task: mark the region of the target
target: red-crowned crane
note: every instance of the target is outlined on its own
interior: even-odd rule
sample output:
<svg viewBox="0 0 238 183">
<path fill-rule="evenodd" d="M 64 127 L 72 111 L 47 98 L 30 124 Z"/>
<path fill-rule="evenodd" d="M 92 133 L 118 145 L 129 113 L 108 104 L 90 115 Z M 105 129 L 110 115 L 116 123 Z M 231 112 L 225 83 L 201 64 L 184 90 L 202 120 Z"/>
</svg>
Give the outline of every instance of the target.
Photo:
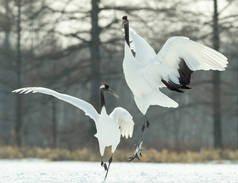
<svg viewBox="0 0 238 183">
<path fill-rule="evenodd" d="M 161 92 L 160 88 L 166 87 L 171 90 L 178 92 L 183 92 L 184 89 L 190 89 L 189 85 L 190 83 L 191 75 L 194 71 L 201 70 L 213 70 L 224 71 L 228 63 L 227 58 L 222 54 L 206 46 L 191 40 L 186 37 L 172 37 L 168 39 L 160 51 L 156 54 L 153 48 L 139 35 L 133 29 L 129 27 L 129 22 L 126 16 L 122 16 L 125 36 L 125 45 L 124 52 L 123 69 L 126 81 L 134 96 L 135 103 L 146 119 L 142 129 L 142 136 L 134 154 L 130 159 L 131 160 L 138 158 L 141 153 L 141 148 L 143 141 L 143 137 L 145 128 L 149 127 L 149 122 L 146 116 L 146 113 L 150 105 L 158 105 L 163 107 L 174 108 L 178 107 L 178 103 L 173 100 Z"/>
<path fill-rule="evenodd" d="M 101 166 L 105 167 L 106 172 L 105 179 L 106 179 L 108 172 L 112 159 L 113 154 L 117 147 L 120 141 L 120 136 L 127 138 L 132 137 L 133 133 L 134 125 L 133 119 L 129 112 L 125 109 L 121 107 L 117 107 L 112 111 L 110 115 L 107 114 L 105 106 L 105 102 L 104 93 L 109 93 L 117 97 L 119 97 L 110 89 L 108 84 L 104 82 L 100 87 L 101 113 L 98 113 L 94 107 L 89 103 L 81 99 L 68 95 L 57 92 L 53 90 L 41 87 L 28 87 L 14 90 L 13 92 L 21 94 L 34 93 L 40 93 L 50 95 L 68 103 L 69 103 L 85 112 L 85 114 L 94 120 L 96 126 L 97 132 L 94 136 L 98 139 L 99 146 L 101 157 Z M 109 147 L 107 146 L 111 146 L 112 155 L 109 160 L 108 166 L 103 162 L 103 158 L 105 147 Z"/>
</svg>

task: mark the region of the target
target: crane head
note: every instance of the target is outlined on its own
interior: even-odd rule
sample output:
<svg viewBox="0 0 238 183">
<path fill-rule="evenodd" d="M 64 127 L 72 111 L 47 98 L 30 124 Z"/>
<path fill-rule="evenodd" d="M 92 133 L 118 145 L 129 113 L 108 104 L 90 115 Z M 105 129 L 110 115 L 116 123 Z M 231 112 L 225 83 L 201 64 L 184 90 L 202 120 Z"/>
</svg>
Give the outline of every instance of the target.
<svg viewBox="0 0 238 183">
<path fill-rule="evenodd" d="M 106 92 L 112 95 L 117 98 L 119 98 L 119 96 L 111 89 L 110 88 L 108 83 L 104 82 L 103 82 L 100 87 L 100 90 L 104 92 Z"/>
<path fill-rule="evenodd" d="M 123 20 L 127 20 L 127 16 L 123 16 L 122 18 Z"/>
<path fill-rule="evenodd" d="M 102 82 L 101 87 L 100 85 L 100 89 L 105 89 L 105 90 L 109 89 L 109 84 L 105 82 Z"/>
<path fill-rule="evenodd" d="M 122 26 L 126 25 L 127 23 L 128 25 L 128 17 L 127 16 L 123 16 L 122 19 Z"/>
</svg>

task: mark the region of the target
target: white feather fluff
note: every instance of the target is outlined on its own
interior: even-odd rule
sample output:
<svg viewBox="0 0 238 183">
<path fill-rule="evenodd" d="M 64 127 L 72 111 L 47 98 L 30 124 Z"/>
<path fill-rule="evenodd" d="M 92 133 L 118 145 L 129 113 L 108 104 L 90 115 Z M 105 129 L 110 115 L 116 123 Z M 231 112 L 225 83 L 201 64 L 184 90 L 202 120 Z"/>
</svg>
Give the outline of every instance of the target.
<svg viewBox="0 0 238 183">
<path fill-rule="evenodd" d="M 134 128 L 134 125 L 133 118 L 128 111 L 121 107 L 116 107 L 112 112 L 110 115 L 114 120 L 115 118 L 115 122 L 116 120 L 118 124 L 121 132 L 122 137 L 129 138 L 127 137 L 132 137 Z"/>
</svg>

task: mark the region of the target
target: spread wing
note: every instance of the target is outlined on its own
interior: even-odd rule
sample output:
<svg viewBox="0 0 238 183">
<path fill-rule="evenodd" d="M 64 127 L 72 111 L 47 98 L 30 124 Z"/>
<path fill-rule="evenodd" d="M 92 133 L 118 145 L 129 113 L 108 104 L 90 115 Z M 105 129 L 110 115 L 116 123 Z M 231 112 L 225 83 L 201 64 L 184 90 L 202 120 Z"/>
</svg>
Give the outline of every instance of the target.
<svg viewBox="0 0 238 183">
<path fill-rule="evenodd" d="M 178 89 L 190 89 L 186 86 L 190 84 L 191 76 L 193 71 L 202 70 L 213 70 L 224 71 L 228 64 L 227 57 L 215 50 L 206 46 L 191 40 L 186 37 L 173 37 L 168 39 L 164 45 L 155 58 L 160 63 L 160 67 L 164 67 L 163 73 L 161 76 L 161 80 L 169 89 L 178 91 L 179 92 L 183 92 Z"/>
<path fill-rule="evenodd" d="M 116 107 L 112 112 L 110 115 L 110 117 L 111 117 L 117 122 L 121 132 L 122 137 L 128 138 L 129 137 L 131 138 L 133 134 L 134 126 L 133 118 L 132 117 L 129 112 L 125 109 L 121 107 Z"/>
<path fill-rule="evenodd" d="M 177 69 L 182 58 L 183 59 L 187 65 L 192 71 L 201 70 L 217 70 L 221 71 L 225 70 L 226 67 L 228 63 L 227 59 L 224 55 L 213 49 L 201 44 L 191 40 L 189 38 L 185 37 L 170 37 L 172 38 L 168 39 L 162 48 L 157 55 L 161 62 L 166 64 L 171 67 L 176 67 Z"/>
<path fill-rule="evenodd" d="M 98 121 L 99 115 L 94 107 L 89 103 L 85 101 L 72 96 L 60 93 L 53 90 L 41 87 L 25 87 L 27 88 L 23 88 L 17 89 L 11 92 L 22 94 L 33 93 L 40 93 L 53 96 L 61 100 L 71 104 L 76 107 L 84 111 L 87 116 L 88 116 L 96 122 Z"/>
<path fill-rule="evenodd" d="M 135 29 L 130 28 L 129 30 L 130 38 L 131 42 L 132 40 L 132 49 L 134 49 L 135 53 L 135 60 L 142 64 L 147 64 L 149 60 L 156 56 L 156 54 L 153 48 L 138 34 L 133 30 Z"/>
</svg>

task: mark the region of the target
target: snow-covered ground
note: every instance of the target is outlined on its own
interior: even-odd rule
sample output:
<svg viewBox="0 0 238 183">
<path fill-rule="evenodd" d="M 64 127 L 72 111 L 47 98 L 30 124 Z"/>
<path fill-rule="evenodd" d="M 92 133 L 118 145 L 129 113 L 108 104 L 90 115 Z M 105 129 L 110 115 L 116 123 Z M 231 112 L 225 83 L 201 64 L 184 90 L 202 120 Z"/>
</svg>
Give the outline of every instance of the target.
<svg viewBox="0 0 238 183">
<path fill-rule="evenodd" d="M 181 183 L 238 183 L 238 164 L 166 164 L 144 163 L 112 163 L 108 176 L 107 182 L 110 183 Z M 99 162 L 51 162 L 35 160 L 27 160 L 23 161 L 11 160 L 0 160 L 0 183 L 99 183 L 103 182 L 105 173 Z"/>
</svg>

